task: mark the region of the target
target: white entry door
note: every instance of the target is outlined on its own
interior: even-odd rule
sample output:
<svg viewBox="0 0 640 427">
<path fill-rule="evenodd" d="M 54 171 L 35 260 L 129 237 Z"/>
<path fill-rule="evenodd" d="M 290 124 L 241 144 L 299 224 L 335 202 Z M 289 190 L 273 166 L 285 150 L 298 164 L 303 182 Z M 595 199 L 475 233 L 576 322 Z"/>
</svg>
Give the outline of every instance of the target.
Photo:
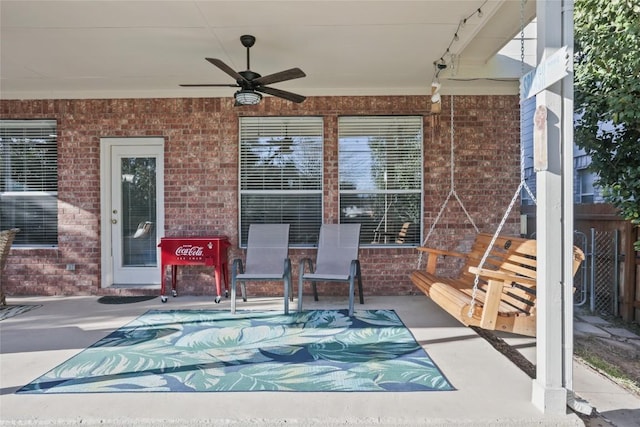
<svg viewBox="0 0 640 427">
<path fill-rule="evenodd" d="M 101 176 L 102 196 L 102 286 L 121 285 L 129 286 L 160 285 L 160 268 L 158 244 L 164 230 L 164 178 L 163 174 L 164 142 L 163 138 L 101 138 L 102 172 Z"/>
</svg>

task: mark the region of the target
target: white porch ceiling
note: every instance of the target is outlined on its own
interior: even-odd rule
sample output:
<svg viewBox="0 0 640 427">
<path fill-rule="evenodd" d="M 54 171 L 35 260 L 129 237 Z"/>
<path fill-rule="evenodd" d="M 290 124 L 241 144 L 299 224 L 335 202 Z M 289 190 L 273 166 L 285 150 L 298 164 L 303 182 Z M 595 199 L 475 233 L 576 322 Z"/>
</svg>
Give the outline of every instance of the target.
<svg viewBox="0 0 640 427">
<path fill-rule="evenodd" d="M 423 95 L 429 92 L 434 73 L 434 62 L 444 56 L 450 67 L 440 74 L 443 93 L 517 93 L 517 79 L 521 73 L 520 60 L 494 55 L 520 31 L 520 0 L 338 1 L 208 1 L 192 0 L 170 1 L 54 1 L 1 0 L 0 5 L 0 99 L 183 97 L 231 97 L 235 88 L 181 88 L 180 83 L 233 83 L 233 79 L 206 61 L 205 57 L 219 58 L 238 71 L 246 70 L 246 52 L 238 38 L 243 34 L 253 34 L 257 40 L 251 51 L 251 70 L 265 75 L 298 66 L 308 75 L 304 78 L 271 85 L 308 96 L 351 95 Z M 525 22 L 532 20 L 536 1 L 530 0 L 525 3 Z M 457 28 L 465 17 L 470 17 L 462 28 Z M 450 44 L 452 57 L 444 54 Z M 460 40 L 452 41 L 457 30 Z"/>
</svg>

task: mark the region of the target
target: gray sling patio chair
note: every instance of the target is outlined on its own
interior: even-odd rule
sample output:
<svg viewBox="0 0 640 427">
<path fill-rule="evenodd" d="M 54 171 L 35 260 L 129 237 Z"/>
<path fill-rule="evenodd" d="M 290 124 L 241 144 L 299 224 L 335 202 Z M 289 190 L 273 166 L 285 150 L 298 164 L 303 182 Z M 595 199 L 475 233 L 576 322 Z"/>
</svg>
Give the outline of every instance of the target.
<svg viewBox="0 0 640 427">
<path fill-rule="evenodd" d="M 17 228 L 13 228 L 0 232 L 0 305 L 5 306 L 6 304 L 6 297 L 2 288 L 3 276 L 2 278 L 3 273 L 12 244 L 16 234 L 21 230 Z"/>
<path fill-rule="evenodd" d="M 242 260 L 238 258 L 233 261 L 232 268 L 231 293 L 231 314 L 236 312 L 236 291 L 237 283 L 241 282 L 242 297 L 243 301 L 247 302 L 246 281 L 284 281 L 284 313 L 288 315 L 289 305 L 289 297 L 293 298 L 292 289 L 291 262 L 288 256 L 289 224 L 251 224 L 249 228 L 246 255 L 246 265 L 243 266 Z"/>
<path fill-rule="evenodd" d="M 349 316 L 353 316 L 354 306 L 354 299 L 355 283 L 357 279 L 360 304 L 364 304 L 360 264 L 358 259 L 360 228 L 360 224 L 323 224 L 320 230 L 315 269 L 311 258 L 305 258 L 300 261 L 299 268 L 298 301 L 298 311 L 302 311 L 303 291 L 304 281 L 311 281 L 314 295 L 314 300 L 318 302 L 317 282 L 349 282 Z M 309 268 L 305 274 L 305 266 Z"/>
</svg>

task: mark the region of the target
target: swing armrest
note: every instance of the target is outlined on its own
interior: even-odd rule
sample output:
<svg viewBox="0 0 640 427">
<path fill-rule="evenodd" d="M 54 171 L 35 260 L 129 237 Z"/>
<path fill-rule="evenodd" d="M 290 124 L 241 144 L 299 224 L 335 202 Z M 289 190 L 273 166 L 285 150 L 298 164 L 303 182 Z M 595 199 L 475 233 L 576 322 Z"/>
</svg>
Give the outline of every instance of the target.
<svg viewBox="0 0 640 427">
<path fill-rule="evenodd" d="M 423 252 L 427 252 L 431 254 L 446 256 L 466 257 L 468 255 L 460 252 L 443 250 L 433 248 L 425 247 L 417 247 L 416 249 Z"/>
<path fill-rule="evenodd" d="M 482 269 L 475 267 L 469 267 L 468 271 L 473 274 L 476 274 L 482 278 L 486 280 L 492 279 L 495 280 L 500 280 L 506 284 L 517 283 L 524 285 L 528 287 L 536 287 L 536 279 L 514 274 L 496 270 L 492 270 L 483 268 Z"/>
<path fill-rule="evenodd" d="M 443 250 L 425 247 L 416 247 L 417 250 L 427 254 L 426 271 L 431 274 L 435 274 L 437 260 L 439 256 L 449 256 L 461 258 L 466 258 L 467 254 L 459 252 Z"/>
<path fill-rule="evenodd" d="M 489 280 L 482 312 L 480 323 L 481 328 L 495 331 L 502 294 L 505 283 L 501 281 Z"/>
</svg>

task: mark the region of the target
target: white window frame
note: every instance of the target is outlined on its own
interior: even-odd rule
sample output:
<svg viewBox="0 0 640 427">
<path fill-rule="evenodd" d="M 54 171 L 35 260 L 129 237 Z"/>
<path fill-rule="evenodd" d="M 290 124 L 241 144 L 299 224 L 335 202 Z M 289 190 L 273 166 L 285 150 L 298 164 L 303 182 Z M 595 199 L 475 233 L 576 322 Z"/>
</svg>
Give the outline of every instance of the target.
<svg viewBox="0 0 640 427">
<path fill-rule="evenodd" d="M 15 247 L 58 247 L 58 165 L 57 124 L 56 120 L 0 120 L 0 199 L 1 229 L 6 229 L 16 227 L 21 229 L 14 241 Z M 8 208 L 12 202 L 23 207 Z"/>
<path fill-rule="evenodd" d="M 423 143 L 423 116 L 343 116 L 338 118 L 338 127 L 340 206 L 340 223 L 361 223 L 361 245 L 386 246 L 420 246 L 423 216 L 423 172 L 424 168 Z M 410 223 L 405 236 L 401 236 L 399 232 Z"/>
<path fill-rule="evenodd" d="M 592 172 L 585 168 L 576 170 L 577 177 L 578 197 L 578 203 L 583 204 L 590 204 L 595 202 L 596 190 L 595 192 L 596 186 L 595 181 L 596 177 L 595 173 Z M 586 180 L 590 181 L 587 186 Z"/>
<path fill-rule="evenodd" d="M 315 116 L 301 116 L 297 117 L 241 117 L 239 124 L 239 235 L 240 247 L 246 247 L 250 223 L 290 223 L 290 247 L 312 247 L 317 244 L 318 235 L 323 216 L 323 118 Z"/>
</svg>

